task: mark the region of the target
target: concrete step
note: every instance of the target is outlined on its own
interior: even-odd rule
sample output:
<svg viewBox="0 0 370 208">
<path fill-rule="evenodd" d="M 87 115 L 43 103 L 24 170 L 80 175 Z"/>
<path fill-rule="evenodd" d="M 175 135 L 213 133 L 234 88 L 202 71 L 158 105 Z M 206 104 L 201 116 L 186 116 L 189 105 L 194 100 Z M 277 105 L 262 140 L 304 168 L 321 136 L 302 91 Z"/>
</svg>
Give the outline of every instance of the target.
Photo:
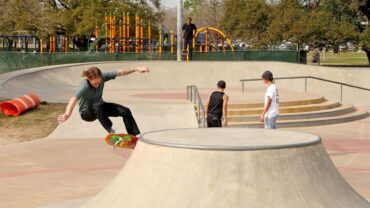
<svg viewBox="0 0 370 208">
<path fill-rule="evenodd" d="M 316 111 L 305 112 L 295 113 L 290 113 L 280 114 L 279 116 L 279 120 L 292 120 L 301 119 L 318 118 L 336 116 L 342 115 L 354 112 L 355 108 L 351 105 L 347 104 L 342 104 L 342 105 L 336 108 L 327 109 Z M 229 121 L 232 122 L 254 121 L 256 121 L 260 120 L 259 119 L 260 113 L 255 115 L 246 115 L 242 116 L 238 115 L 234 115 L 228 116 Z"/>
<path fill-rule="evenodd" d="M 295 113 L 306 112 L 323 110 L 328 109 L 336 108 L 342 105 L 341 104 L 341 103 L 331 100 L 326 100 L 325 102 L 316 104 L 303 105 L 293 106 L 283 107 L 279 107 L 279 111 L 281 114 L 290 113 Z M 229 109 L 228 111 L 228 115 L 232 116 L 243 115 L 257 115 L 262 113 L 264 108 L 260 107 L 262 108 L 254 108 L 234 109 Z"/>
<path fill-rule="evenodd" d="M 282 120 L 278 119 L 277 123 L 277 127 L 280 128 L 298 127 L 309 126 L 314 126 L 323 125 L 334 124 L 353 121 L 358 120 L 365 118 L 369 116 L 369 112 L 367 110 L 363 109 L 356 109 L 355 111 L 347 114 L 335 116 L 319 118 L 300 119 L 292 120 Z M 229 127 L 245 127 L 262 128 L 264 127 L 263 123 L 255 121 L 246 121 L 242 122 L 229 122 Z"/>
<path fill-rule="evenodd" d="M 317 104 L 322 103 L 326 101 L 324 97 L 319 97 L 317 98 L 313 98 L 305 100 L 304 99 L 300 100 L 286 101 L 281 101 L 279 104 L 280 107 L 284 107 L 295 106 L 304 105 Z M 228 108 L 231 109 L 236 109 L 255 108 L 263 108 L 264 104 L 265 103 L 229 103 Z"/>
</svg>

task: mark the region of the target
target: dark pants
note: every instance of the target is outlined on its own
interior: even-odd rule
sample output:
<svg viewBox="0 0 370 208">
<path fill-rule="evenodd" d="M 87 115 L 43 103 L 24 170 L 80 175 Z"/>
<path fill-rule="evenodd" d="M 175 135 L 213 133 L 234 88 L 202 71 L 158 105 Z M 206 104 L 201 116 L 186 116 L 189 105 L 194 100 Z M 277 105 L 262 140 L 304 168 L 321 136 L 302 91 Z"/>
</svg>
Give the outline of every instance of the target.
<svg viewBox="0 0 370 208">
<path fill-rule="evenodd" d="M 207 117 L 207 126 L 210 127 L 222 127 L 221 118 L 221 116 L 216 115 L 212 114 L 208 114 Z"/>
<path fill-rule="evenodd" d="M 193 51 L 192 46 L 193 40 L 192 38 L 190 39 L 185 39 L 184 42 L 184 51 L 186 51 L 188 52 L 189 56 L 189 60 L 192 60 L 192 49 Z M 187 51 L 187 50 L 188 44 L 189 46 L 189 51 Z"/>
<path fill-rule="evenodd" d="M 104 128 L 105 128 L 109 133 L 112 127 L 112 123 L 109 117 L 123 117 L 123 121 L 125 125 L 128 134 L 135 135 L 141 134 L 140 133 L 140 131 L 135 121 L 129 108 L 123 106 L 118 104 L 112 103 L 101 103 L 97 104 L 94 104 L 91 109 L 87 111 L 81 112 L 81 118 L 86 121 L 90 122 L 95 120 L 98 119 Z"/>
</svg>

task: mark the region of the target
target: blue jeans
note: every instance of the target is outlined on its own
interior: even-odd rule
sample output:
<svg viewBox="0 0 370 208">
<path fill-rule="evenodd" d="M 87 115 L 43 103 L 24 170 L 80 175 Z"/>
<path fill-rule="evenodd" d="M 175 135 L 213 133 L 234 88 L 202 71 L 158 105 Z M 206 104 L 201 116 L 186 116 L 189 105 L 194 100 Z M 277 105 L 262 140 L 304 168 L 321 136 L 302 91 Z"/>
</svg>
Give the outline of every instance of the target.
<svg viewBox="0 0 370 208">
<path fill-rule="evenodd" d="M 278 115 L 270 118 L 266 117 L 264 119 L 264 125 L 266 129 L 274 129 L 278 128 L 276 126 L 276 120 L 277 122 Z"/>
</svg>

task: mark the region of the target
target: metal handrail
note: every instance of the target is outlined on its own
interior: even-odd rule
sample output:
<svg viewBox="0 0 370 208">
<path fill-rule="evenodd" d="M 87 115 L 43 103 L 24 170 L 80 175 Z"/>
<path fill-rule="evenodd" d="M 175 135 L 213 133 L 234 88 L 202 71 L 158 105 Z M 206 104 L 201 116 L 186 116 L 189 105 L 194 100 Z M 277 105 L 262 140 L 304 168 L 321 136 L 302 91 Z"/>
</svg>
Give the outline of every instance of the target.
<svg viewBox="0 0 370 208">
<path fill-rule="evenodd" d="M 343 86 L 354 88 L 367 91 L 370 91 L 370 89 L 353 85 L 335 81 L 325 79 L 311 76 L 299 76 L 295 77 L 284 77 L 274 78 L 274 80 L 293 79 L 305 79 L 305 92 L 307 92 L 307 79 L 314 79 L 322 81 L 332 83 L 341 85 L 340 86 L 340 101 L 344 100 L 343 99 Z M 242 83 L 242 90 L 244 94 L 244 90 L 245 92 L 244 82 L 251 81 L 261 81 L 261 79 L 242 79 L 240 80 Z"/>
<path fill-rule="evenodd" d="M 204 128 L 206 127 L 205 120 L 205 111 L 204 106 L 201 99 L 197 86 L 193 85 L 189 85 L 191 86 L 187 86 L 187 100 L 188 100 L 193 103 L 193 104 L 198 106 L 197 111 L 198 111 L 197 116 L 197 118 L 198 124 L 200 128 Z"/>
</svg>

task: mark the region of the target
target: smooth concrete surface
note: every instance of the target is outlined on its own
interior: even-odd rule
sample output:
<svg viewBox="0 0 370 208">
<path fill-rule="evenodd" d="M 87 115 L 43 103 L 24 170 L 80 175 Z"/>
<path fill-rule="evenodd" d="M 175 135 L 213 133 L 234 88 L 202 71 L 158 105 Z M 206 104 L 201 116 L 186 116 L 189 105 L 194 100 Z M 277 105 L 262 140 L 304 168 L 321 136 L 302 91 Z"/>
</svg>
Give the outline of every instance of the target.
<svg viewBox="0 0 370 208">
<path fill-rule="evenodd" d="M 154 145 L 140 141 L 127 163 L 114 180 L 100 193 L 80 208 L 111 207 L 133 207 L 137 208 L 154 207 L 251 207 L 259 208 L 272 207 L 278 208 L 283 207 L 347 208 L 351 207 L 368 208 L 370 204 L 349 186 L 335 168 L 321 143 L 314 144 L 302 147 L 293 147 L 278 149 L 233 151 L 224 150 L 203 150 Z M 239 135 L 234 138 L 257 139 L 267 137 L 270 142 L 285 141 L 286 137 L 298 137 L 305 138 L 307 134 L 301 136 L 300 133 L 288 134 L 281 133 L 276 130 L 259 130 L 259 137 L 255 138 L 255 130 L 247 129 L 237 129 Z M 226 139 L 233 140 L 234 130 L 230 129 L 220 129 L 224 133 L 215 134 L 213 129 L 194 129 L 192 134 L 184 133 L 195 138 L 202 136 L 209 140 L 215 139 L 215 143 L 219 143 L 227 135 L 231 135 Z M 184 129 L 175 131 L 154 132 L 154 139 L 158 139 L 159 134 L 167 138 L 166 133 L 169 133 L 169 138 L 182 137 Z M 142 135 L 143 139 L 151 140 L 151 133 Z M 277 132 L 275 137 L 269 131 Z M 234 143 L 240 143 L 240 139 L 236 139 Z"/>
<path fill-rule="evenodd" d="M 167 115 L 166 119 L 160 119 L 161 112 L 168 107 L 172 108 L 171 113 L 186 112 L 193 107 L 185 100 L 185 86 L 195 84 L 201 87 L 201 94 L 204 98 L 213 90 L 218 79 L 225 79 L 228 84 L 227 91 L 230 95 L 232 101 L 247 103 L 263 102 L 265 87 L 262 82 L 252 82 L 246 85 L 246 94 L 241 93 L 240 78 L 258 78 L 265 69 L 273 70 L 276 76 L 319 76 L 321 72 L 323 77 L 369 88 L 369 70 L 351 70 L 301 65 L 276 62 L 199 62 L 182 63 L 146 61 L 148 62 L 122 62 L 78 64 L 28 69 L 0 75 L 0 97 L 12 98 L 34 91 L 44 100 L 51 102 L 67 102 L 81 79 L 80 72 L 91 66 L 97 66 L 106 71 L 141 65 L 149 66 L 152 72 L 143 76 L 135 74 L 109 82 L 104 95 L 105 100 L 119 103 L 130 107 L 142 130 L 154 130 L 172 128 L 178 128 L 175 123 L 182 123 L 183 128 L 194 128 L 196 123 L 194 110 L 191 121 L 178 120 L 181 116 Z M 51 136 L 59 139 L 47 139 L 10 145 L 0 146 L 0 207 L 10 207 L 14 208 L 56 206 L 65 208 L 81 204 L 101 191 L 116 175 L 125 163 L 131 152 L 123 149 L 112 149 L 103 142 L 101 135 L 106 134 L 97 122 L 88 123 L 81 121 L 75 111 L 71 119 L 59 127 Z M 323 138 L 324 143 L 338 170 L 353 187 L 366 198 L 370 198 L 370 154 L 369 150 L 370 118 L 358 121 L 327 126 L 292 128 L 316 134 Z M 304 93 L 304 79 L 288 82 L 277 82 L 283 96 L 282 101 L 318 98 L 328 93 L 329 98 L 338 99 L 338 86 L 324 86 L 319 83 L 312 89 L 308 87 L 313 96 Z M 346 102 L 358 105 L 369 105 L 367 94 L 348 91 L 344 96 Z M 119 131 L 123 130 L 122 121 L 112 119 Z M 79 136 L 72 139 L 63 138 L 72 138 L 74 133 Z M 153 170 L 145 169 L 148 175 Z M 145 111 L 147 103 L 150 110 Z M 164 107 L 156 110 L 157 105 Z M 177 105 L 182 106 L 185 110 L 180 109 Z M 139 143 L 139 146 L 150 144 Z M 227 175 L 225 181 L 230 180 Z M 156 94 L 156 98 L 150 97 Z M 150 122 L 152 118 L 156 122 Z"/>
<path fill-rule="evenodd" d="M 61 204 L 71 200 L 79 201 L 81 199 L 94 195 L 106 186 L 123 166 L 131 154 L 132 150 L 124 149 L 113 149 L 101 138 L 91 139 L 43 139 L 15 144 L 0 146 L 0 208 L 32 208 L 46 206 L 50 204 Z"/>
</svg>

